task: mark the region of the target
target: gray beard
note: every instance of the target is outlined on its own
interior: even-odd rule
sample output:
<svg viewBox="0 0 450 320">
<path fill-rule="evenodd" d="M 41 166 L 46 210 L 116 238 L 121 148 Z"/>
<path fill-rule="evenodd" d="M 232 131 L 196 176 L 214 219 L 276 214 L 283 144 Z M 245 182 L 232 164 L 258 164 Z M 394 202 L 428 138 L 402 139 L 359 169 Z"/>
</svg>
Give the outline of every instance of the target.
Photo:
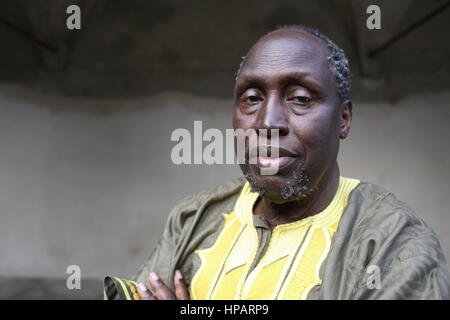
<svg viewBox="0 0 450 320">
<path fill-rule="evenodd" d="M 289 181 L 281 187 L 280 194 L 284 200 L 299 200 L 307 197 L 311 194 L 313 190 L 307 187 L 310 181 L 306 173 L 306 169 L 302 166 L 299 172 L 294 172 L 293 174 L 294 182 Z M 255 192 L 262 196 L 265 194 L 266 190 L 262 187 L 257 184 L 252 174 L 251 174 L 249 166 L 245 165 L 243 168 L 243 172 L 245 177 L 249 183 L 251 187 L 252 192 Z"/>
</svg>

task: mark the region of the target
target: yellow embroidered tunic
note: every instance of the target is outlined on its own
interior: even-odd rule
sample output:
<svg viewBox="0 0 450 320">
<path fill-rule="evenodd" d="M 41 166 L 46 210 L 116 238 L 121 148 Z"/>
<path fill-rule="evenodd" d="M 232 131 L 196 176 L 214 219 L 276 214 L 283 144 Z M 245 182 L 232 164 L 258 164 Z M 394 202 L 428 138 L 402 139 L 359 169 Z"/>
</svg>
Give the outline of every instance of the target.
<svg viewBox="0 0 450 320">
<path fill-rule="evenodd" d="M 149 286 L 148 277 L 150 272 L 156 272 L 170 289 L 174 290 L 173 277 L 176 269 L 180 269 L 186 280 L 192 299 L 450 299 L 450 283 L 447 264 L 435 232 L 413 210 L 387 190 L 374 184 L 341 177 L 336 194 L 326 209 L 315 215 L 296 222 L 277 226 L 272 232 L 262 216 L 253 215 L 252 209 L 259 195 L 251 192 L 247 181 L 242 177 L 224 183 L 213 189 L 196 193 L 181 200 L 171 211 L 161 237 L 147 261 L 143 263 L 131 280 L 117 277 L 106 277 L 104 287 L 105 299 L 139 299 L 136 290 L 137 283 L 142 282 Z M 375 290 L 372 285 L 373 266 L 379 269 L 381 288 Z"/>
<path fill-rule="evenodd" d="M 201 264 L 191 283 L 191 299 L 304 299 L 311 288 L 320 283 L 319 269 L 330 248 L 332 236 L 336 230 L 349 194 L 360 181 L 341 177 L 337 191 L 333 199 L 326 209 L 316 215 L 291 223 L 276 226 L 273 230 L 271 235 L 264 234 L 270 232 L 263 222 L 257 222 L 262 218 L 253 214 L 253 207 L 258 197 L 258 193 L 252 193 L 248 181 L 244 186 L 233 211 L 225 216 L 225 226 L 212 247 L 195 251 L 201 257 Z"/>
</svg>

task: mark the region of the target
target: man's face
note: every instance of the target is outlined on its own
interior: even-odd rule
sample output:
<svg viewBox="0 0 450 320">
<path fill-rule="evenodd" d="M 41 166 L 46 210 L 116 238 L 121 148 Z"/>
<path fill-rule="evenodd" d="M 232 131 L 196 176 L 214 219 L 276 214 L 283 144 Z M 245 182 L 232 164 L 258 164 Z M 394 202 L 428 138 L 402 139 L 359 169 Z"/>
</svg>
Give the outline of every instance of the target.
<svg viewBox="0 0 450 320">
<path fill-rule="evenodd" d="M 304 32 L 280 30 L 266 36 L 251 49 L 242 66 L 235 87 L 235 101 L 233 117 L 234 129 L 253 129 L 257 132 L 262 129 L 279 129 L 279 159 L 260 158 L 257 164 L 241 164 L 241 168 L 254 189 L 276 202 L 281 202 L 309 197 L 318 187 L 321 181 L 329 175 L 336 162 L 343 122 L 350 126 L 351 113 L 343 120 L 343 106 L 340 102 L 335 79 L 329 68 L 327 47 L 323 41 Z M 279 169 L 276 175 L 262 175 L 260 168 L 272 160 L 279 164 Z M 267 145 L 272 144 L 269 136 Z"/>
</svg>

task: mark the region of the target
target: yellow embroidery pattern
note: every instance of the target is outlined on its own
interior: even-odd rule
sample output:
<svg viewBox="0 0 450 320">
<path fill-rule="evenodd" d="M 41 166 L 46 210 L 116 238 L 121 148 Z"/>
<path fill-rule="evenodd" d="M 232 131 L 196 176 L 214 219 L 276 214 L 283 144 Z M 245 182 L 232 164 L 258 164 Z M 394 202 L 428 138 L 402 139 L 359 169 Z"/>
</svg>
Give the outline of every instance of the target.
<svg viewBox="0 0 450 320">
<path fill-rule="evenodd" d="M 201 260 L 201 264 L 191 283 L 191 299 L 306 299 L 309 292 L 314 286 L 322 283 L 319 274 L 320 267 L 328 254 L 331 246 L 331 238 L 337 229 L 341 215 L 347 203 L 348 195 L 358 185 L 359 180 L 340 177 L 338 189 L 333 199 L 326 209 L 316 215 L 291 223 L 280 225 L 274 228 L 266 251 L 253 270 L 249 272 L 257 251 L 258 241 L 257 233 L 253 223 L 253 206 L 258 197 L 258 193 L 252 193 L 248 182 L 243 188 L 233 211 L 229 214 L 225 214 L 225 225 L 212 247 L 196 251 Z"/>
</svg>

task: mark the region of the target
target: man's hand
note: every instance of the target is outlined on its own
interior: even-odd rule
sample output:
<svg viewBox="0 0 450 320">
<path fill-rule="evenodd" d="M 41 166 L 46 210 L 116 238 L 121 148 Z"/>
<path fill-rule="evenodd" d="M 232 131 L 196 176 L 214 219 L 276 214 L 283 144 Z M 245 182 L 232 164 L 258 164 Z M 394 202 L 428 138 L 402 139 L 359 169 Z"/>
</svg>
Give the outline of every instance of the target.
<svg viewBox="0 0 450 320">
<path fill-rule="evenodd" d="M 156 273 L 152 272 L 149 276 L 149 281 L 156 295 L 156 298 L 149 289 L 141 282 L 138 286 L 138 292 L 141 300 L 189 300 L 190 296 L 187 287 L 186 283 L 182 274 L 179 270 L 176 270 L 174 277 L 175 294 L 168 288 Z"/>
</svg>

